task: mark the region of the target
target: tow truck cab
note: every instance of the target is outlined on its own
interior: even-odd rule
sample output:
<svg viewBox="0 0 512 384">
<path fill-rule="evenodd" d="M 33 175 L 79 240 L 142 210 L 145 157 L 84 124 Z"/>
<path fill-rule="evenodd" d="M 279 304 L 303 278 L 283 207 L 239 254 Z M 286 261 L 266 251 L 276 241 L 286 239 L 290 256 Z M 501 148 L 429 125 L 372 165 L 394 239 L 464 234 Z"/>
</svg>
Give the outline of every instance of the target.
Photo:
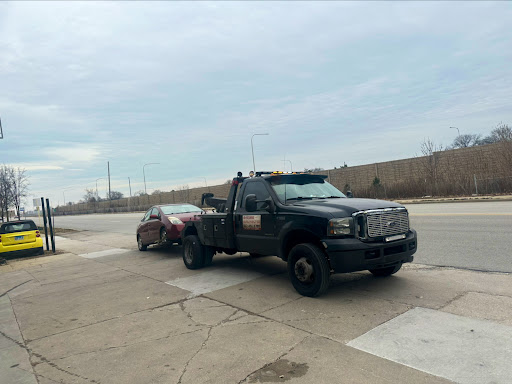
<svg viewBox="0 0 512 384">
<path fill-rule="evenodd" d="M 401 204 L 381 200 L 349 198 L 325 180 L 326 176 L 307 174 L 285 174 L 281 172 L 262 173 L 249 178 L 239 176 L 234 179 L 227 199 L 213 199 L 212 195 L 206 198 L 206 202 L 212 199 L 223 212 L 202 216 L 201 221 L 189 224 L 184 228 L 183 237 L 197 236 L 205 254 L 202 266 L 210 263 L 215 252 L 234 253 L 238 251 L 264 255 L 275 255 L 288 262 L 288 268 L 293 285 L 302 295 L 315 296 L 326 290 L 331 273 L 351 272 L 369 269 L 376 276 L 386 276 L 397 272 L 403 263 L 411 262 L 417 247 L 417 234 L 409 225 L 408 211 Z M 184 243 L 184 261 L 188 268 L 186 257 L 187 246 Z"/>
</svg>

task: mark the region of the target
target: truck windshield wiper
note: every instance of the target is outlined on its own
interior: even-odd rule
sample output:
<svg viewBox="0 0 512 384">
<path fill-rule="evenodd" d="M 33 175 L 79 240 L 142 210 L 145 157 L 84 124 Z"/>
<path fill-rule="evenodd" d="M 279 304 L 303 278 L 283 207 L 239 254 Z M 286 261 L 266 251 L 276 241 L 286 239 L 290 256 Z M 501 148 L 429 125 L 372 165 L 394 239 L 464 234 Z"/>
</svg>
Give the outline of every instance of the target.
<svg viewBox="0 0 512 384">
<path fill-rule="evenodd" d="M 297 196 L 299 197 L 287 198 L 286 201 L 293 200 L 310 200 L 314 198 L 312 197 L 305 197 Z"/>
</svg>

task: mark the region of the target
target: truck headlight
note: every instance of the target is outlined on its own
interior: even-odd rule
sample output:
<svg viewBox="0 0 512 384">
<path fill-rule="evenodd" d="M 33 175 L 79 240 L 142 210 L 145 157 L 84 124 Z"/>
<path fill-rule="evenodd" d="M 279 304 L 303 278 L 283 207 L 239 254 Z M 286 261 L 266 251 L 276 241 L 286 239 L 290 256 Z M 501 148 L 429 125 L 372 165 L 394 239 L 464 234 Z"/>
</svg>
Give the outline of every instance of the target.
<svg viewBox="0 0 512 384">
<path fill-rule="evenodd" d="M 354 229 L 353 220 L 350 216 L 346 218 L 339 218 L 331 219 L 328 224 L 328 230 L 327 232 L 329 236 L 345 235 L 349 235 L 353 234 L 353 227 Z"/>
</svg>

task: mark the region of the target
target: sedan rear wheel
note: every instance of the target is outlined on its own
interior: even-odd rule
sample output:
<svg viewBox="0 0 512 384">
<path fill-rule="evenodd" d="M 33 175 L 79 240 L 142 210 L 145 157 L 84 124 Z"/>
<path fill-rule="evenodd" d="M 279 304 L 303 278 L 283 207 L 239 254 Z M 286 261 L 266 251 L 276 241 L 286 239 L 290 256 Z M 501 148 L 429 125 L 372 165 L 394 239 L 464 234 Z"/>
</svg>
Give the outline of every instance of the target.
<svg viewBox="0 0 512 384">
<path fill-rule="evenodd" d="M 139 251 L 146 251 L 147 249 L 147 245 L 144 245 L 140 236 L 139 234 L 137 237 L 137 239 L 138 247 Z"/>
</svg>

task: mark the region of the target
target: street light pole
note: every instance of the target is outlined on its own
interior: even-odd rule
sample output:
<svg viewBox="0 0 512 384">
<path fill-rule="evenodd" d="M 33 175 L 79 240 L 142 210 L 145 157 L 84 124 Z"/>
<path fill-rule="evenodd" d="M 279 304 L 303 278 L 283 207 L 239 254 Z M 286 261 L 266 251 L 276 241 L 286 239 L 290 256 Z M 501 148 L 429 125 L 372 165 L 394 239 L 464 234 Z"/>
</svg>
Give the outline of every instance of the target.
<svg viewBox="0 0 512 384">
<path fill-rule="evenodd" d="M 98 194 L 98 190 L 97 181 L 103 179 L 104 179 L 106 178 L 100 178 L 96 179 L 96 195 L 99 196 Z"/>
<path fill-rule="evenodd" d="M 159 163 L 146 163 L 148 164 L 144 164 L 143 167 L 144 184 L 145 188 L 145 194 L 147 195 L 146 181 L 145 174 L 145 166 L 150 165 L 161 164 Z"/>
<path fill-rule="evenodd" d="M 457 129 L 458 135 L 459 136 L 460 136 L 460 132 L 458 127 L 448 127 L 452 129 Z"/>
<path fill-rule="evenodd" d="M 263 135 L 270 135 L 267 133 L 255 133 L 257 134 L 253 134 L 251 138 L 251 149 L 252 153 L 253 167 L 253 171 L 256 172 L 254 156 L 253 144 L 253 140 L 254 136 Z"/>
</svg>

